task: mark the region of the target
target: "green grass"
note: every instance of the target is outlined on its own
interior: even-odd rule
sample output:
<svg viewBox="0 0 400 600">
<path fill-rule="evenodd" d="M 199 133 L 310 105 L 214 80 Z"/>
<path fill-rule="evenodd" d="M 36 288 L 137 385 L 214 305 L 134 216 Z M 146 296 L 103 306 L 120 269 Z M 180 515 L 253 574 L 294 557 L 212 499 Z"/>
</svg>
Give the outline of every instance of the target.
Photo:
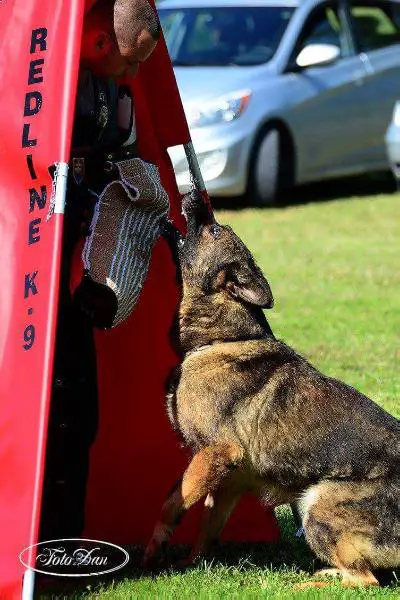
<svg viewBox="0 0 400 600">
<path fill-rule="evenodd" d="M 399 370 L 400 352 L 400 196 L 394 194 L 302 206 L 278 211 L 264 211 L 222 212 L 219 216 L 220 220 L 229 222 L 249 246 L 270 282 L 276 300 L 275 308 L 266 315 L 276 335 L 291 345 L 327 374 L 339 378 L 361 390 L 399 418 L 400 374 Z"/>
<path fill-rule="evenodd" d="M 359 389 L 395 415 L 400 416 L 399 396 L 400 384 L 400 196 L 393 194 L 312 204 L 271 211 L 250 209 L 218 212 L 220 223 L 230 223 L 251 249 L 270 282 L 275 298 L 275 308 L 267 314 L 274 332 L 326 373 L 339 378 Z M 224 545 L 212 561 L 201 561 L 195 568 L 185 572 L 170 570 L 151 575 L 141 573 L 139 566 L 131 567 L 116 579 L 101 583 L 92 580 L 83 583 L 92 587 L 74 591 L 70 586 L 61 597 L 109 600 L 136 598 L 185 599 L 271 598 L 282 599 L 400 597 L 400 589 L 396 585 L 396 573 L 389 575 L 389 585 L 374 590 L 343 590 L 336 584 L 322 590 L 294 591 L 293 584 L 309 579 L 317 563 L 303 540 L 295 537 L 295 526 L 288 508 L 282 507 L 278 514 L 282 530 L 282 540 L 276 545 Z M 139 565 L 139 551 L 133 551 L 133 565 Z M 42 589 L 37 598 L 52 597 Z"/>
</svg>

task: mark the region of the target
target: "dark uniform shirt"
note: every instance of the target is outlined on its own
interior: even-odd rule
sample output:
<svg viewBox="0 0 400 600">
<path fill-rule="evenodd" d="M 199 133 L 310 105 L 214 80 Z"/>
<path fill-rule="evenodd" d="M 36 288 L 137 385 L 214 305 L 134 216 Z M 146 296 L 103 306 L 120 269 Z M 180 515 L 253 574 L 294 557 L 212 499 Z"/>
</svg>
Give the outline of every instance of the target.
<svg viewBox="0 0 400 600">
<path fill-rule="evenodd" d="M 79 537 L 83 531 L 86 487 L 88 472 L 90 447 L 96 435 L 98 417 L 96 359 L 92 327 L 92 323 L 71 296 L 70 287 L 71 262 L 76 243 L 86 234 L 96 197 L 93 192 L 99 194 L 107 183 L 107 176 L 101 167 L 104 163 L 106 153 L 134 143 L 136 137 L 135 132 L 132 100 L 129 89 L 112 82 L 101 81 L 89 71 L 81 71 L 78 86 L 72 143 L 72 152 L 64 223 L 57 330 L 52 394 L 46 460 L 40 539 L 44 540 L 69 537 Z M 74 177 L 74 157 L 84 157 L 84 176 L 81 181 Z"/>
<path fill-rule="evenodd" d="M 72 143 L 73 149 L 80 148 L 87 148 L 90 152 L 110 148 L 116 149 L 120 146 L 134 143 L 136 138 L 134 122 L 132 97 L 128 86 L 120 86 L 112 81 L 103 81 L 96 77 L 88 70 L 81 70 L 79 78 L 75 114 Z"/>
</svg>

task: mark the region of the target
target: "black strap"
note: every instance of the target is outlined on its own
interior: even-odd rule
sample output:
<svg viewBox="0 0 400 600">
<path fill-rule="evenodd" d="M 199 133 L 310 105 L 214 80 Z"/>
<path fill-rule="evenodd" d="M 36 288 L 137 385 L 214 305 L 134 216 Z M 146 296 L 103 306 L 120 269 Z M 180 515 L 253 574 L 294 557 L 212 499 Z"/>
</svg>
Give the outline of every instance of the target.
<svg viewBox="0 0 400 600">
<path fill-rule="evenodd" d="M 93 78 L 95 93 L 95 100 L 96 104 L 95 109 L 95 114 L 96 124 L 99 130 L 97 138 L 97 145 L 100 145 L 108 125 L 109 124 L 110 114 L 108 87 L 109 87 L 106 83 L 96 77 Z"/>
</svg>

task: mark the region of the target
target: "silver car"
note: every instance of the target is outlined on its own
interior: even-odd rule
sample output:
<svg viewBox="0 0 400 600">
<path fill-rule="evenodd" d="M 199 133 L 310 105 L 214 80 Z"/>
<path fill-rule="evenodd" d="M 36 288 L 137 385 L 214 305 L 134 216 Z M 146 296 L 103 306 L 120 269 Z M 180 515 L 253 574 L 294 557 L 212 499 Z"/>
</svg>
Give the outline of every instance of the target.
<svg viewBox="0 0 400 600">
<path fill-rule="evenodd" d="M 164 0 L 157 6 L 180 90 L 194 145 L 208 191 L 215 196 L 240 195 L 251 191 L 253 201 L 266 205 L 278 203 L 282 188 L 297 184 L 370 171 L 388 170 L 384 138 L 396 98 L 400 97 L 400 4 L 398 0 L 339 0 L 335 1 L 301 0 Z M 190 186 L 190 176 L 183 149 L 178 147 L 169 150 L 180 187 L 183 192 Z"/>
<path fill-rule="evenodd" d="M 386 142 L 389 161 L 394 175 L 400 187 L 400 101 L 398 101 L 395 106 L 390 124 L 386 134 Z"/>
</svg>

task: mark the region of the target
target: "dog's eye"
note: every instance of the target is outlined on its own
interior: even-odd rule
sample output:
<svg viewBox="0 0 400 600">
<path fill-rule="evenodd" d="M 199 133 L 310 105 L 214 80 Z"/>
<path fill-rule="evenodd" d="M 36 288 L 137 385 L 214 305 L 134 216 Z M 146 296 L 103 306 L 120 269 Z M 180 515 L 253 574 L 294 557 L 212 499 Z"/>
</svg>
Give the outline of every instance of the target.
<svg viewBox="0 0 400 600">
<path fill-rule="evenodd" d="M 213 237 L 216 238 L 220 235 L 221 231 L 221 227 L 217 225 L 212 225 L 210 228 L 210 232 Z"/>
</svg>

